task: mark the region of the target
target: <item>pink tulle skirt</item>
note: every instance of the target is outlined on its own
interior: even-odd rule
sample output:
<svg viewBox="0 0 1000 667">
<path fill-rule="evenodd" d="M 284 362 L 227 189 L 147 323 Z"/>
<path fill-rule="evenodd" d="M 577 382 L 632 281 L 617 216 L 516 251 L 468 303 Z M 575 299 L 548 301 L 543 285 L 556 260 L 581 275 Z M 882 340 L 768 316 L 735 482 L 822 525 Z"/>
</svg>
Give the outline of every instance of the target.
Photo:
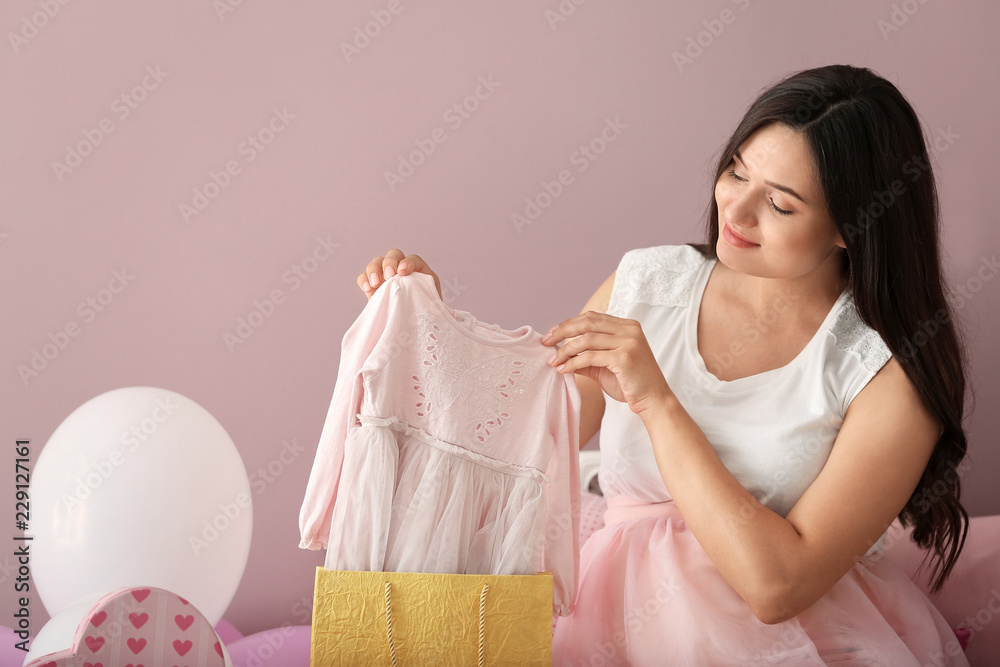
<svg viewBox="0 0 1000 667">
<path fill-rule="evenodd" d="M 553 641 L 553 665 L 635 665 L 640 667 L 667 665 L 848 665 L 969 665 L 953 631 L 927 597 L 894 562 L 878 553 L 861 558 L 820 600 L 793 619 L 774 625 L 763 624 L 722 576 L 685 523 L 673 502 L 651 504 L 611 497 L 605 516 L 606 525 L 591 535 L 582 548 L 579 587 L 572 616 L 557 618 Z"/>
</svg>

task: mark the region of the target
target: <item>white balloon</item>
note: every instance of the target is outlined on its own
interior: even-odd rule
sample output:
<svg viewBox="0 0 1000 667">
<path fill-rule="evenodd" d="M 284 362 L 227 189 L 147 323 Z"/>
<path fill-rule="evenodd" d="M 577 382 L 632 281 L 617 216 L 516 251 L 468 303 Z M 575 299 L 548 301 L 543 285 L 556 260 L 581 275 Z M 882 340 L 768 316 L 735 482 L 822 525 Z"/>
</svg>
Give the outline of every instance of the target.
<svg viewBox="0 0 1000 667">
<path fill-rule="evenodd" d="M 152 586 L 172 591 L 193 603 L 214 627 L 227 609 L 243 575 L 249 553 L 252 528 L 252 495 L 243 462 L 231 438 L 211 414 L 189 398 L 163 388 L 127 387 L 106 392 L 82 404 L 61 423 L 39 454 L 30 482 L 32 571 L 36 589 L 50 617 L 88 595 L 125 586 Z"/>
</svg>

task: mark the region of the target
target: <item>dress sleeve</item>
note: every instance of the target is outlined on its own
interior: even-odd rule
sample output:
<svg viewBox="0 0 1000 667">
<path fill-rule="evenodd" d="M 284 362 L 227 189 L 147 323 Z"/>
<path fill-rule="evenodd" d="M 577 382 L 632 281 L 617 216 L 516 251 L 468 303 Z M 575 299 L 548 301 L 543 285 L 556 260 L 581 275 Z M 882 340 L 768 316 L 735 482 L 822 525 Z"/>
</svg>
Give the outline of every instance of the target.
<svg viewBox="0 0 1000 667">
<path fill-rule="evenodd" d="M 344 445 L 350 431 L 355 425 L 365 391 L 365 378 L 375 374 L 387 363 L 394 331 L 398 325 L 401 283 L 393 276 L 372 296 L 359 316 L 343 336 L 338 373 L 332 399 L 320 437 L 299 515 L 300 539 L 299 548 L 313 550 L 328 547 L 331 520 L 339 485 L 344 458 Z"/>
<path fill-rule="evenodd" d="M 549 427 L 554 446 L 546 474 L 548 481 L 546 491 L 546 521 L 544 535 L 544 568 L 553 575 L 553 610 L 555 615 L 568 616 L 572 611 L 577 587 L 580 557 L 579 542 L 580 514 L 579 431 L 581 400 L 574 374 L 556 374 L 550 394 L 549 415 Z"/>
</svg>

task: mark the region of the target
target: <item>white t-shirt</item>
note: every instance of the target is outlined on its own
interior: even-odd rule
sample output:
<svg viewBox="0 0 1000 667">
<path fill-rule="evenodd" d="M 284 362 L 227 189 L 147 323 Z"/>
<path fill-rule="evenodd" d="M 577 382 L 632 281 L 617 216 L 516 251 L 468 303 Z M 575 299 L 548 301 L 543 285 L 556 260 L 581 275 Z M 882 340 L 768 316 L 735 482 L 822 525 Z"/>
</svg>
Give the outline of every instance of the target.
<svg viewBox="0 0 1000 667">
<path fill-rule="evenodd" d="M 618 267 L 607 314 L 639 321 L 665 378 L 683 406 L 705 434 L 727 469 L 764 505 L 784 517 L 824 467 L 851 401 L 892 355 L 878 333 L 859 319 L 849 288 L 843 291 L 812 339 L 794 360 L 782 367 L 731 381 L 722 381 L 708 371 L 697 347 L 697 322 L 702 296 L 711 271 L 718 260 L 705 258 L 689 245 L 665 245 L 626 251 Z M 604 496 L 623 496 L 645 502 L 660 502 L 672 499 L 658 471 L 648 434 L 640 418 L 623 402 L 607 400 L 600 433 L 601 463 L 599 481 Z M 767 333 L 767 319 L 745 330 L 747 342 Z M 784 308 L 778 299 L 774 310 Z"/>
</svg>

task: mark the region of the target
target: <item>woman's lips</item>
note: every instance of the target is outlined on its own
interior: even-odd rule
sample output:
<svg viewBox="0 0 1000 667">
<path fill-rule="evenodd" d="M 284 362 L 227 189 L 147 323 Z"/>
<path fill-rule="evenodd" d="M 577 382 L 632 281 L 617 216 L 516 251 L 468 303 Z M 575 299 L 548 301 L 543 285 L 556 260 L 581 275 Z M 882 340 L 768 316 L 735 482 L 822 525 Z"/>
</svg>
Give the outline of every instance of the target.
<svg viewBox="0 0 1000 667">
<path fill-rule="evenodd" d="M 723 227 L 723 235 L 729 243 L 737 247 L 745 248 L 758 247 L 759 245 L 740 236 L 733 231 L 727 223 Z"/>
</svg>

